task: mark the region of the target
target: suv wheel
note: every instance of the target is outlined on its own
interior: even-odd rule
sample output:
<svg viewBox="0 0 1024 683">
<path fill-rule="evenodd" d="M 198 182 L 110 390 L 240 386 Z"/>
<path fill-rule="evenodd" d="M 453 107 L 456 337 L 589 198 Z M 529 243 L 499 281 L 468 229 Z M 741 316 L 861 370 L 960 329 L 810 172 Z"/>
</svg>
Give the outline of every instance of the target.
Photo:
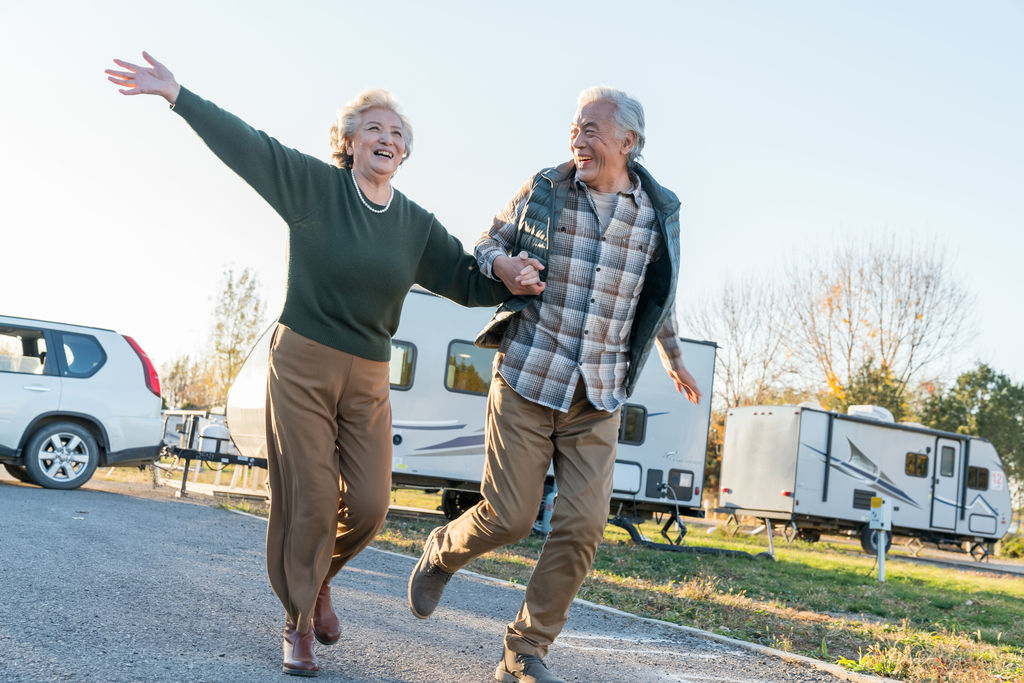
<svg viewBox="0 0 1024 683">
<path fill-rule="evenodd" d="M 69 490 L 78 488 L 92 477 L 98 463 L 98 447 L 94 438 L 82 427 L 76 424 L 64 422 L 46 425 L 34 433 L 24 450 L 25 469 L 33 482 L 45 488 Z"/>
<path fill-rule="evenodd" d="M 9 474 L 16 479 L 22 482 L 31 483 L 31 480 L 26 471 L 25 467 L 17 465 L 5 464 L 4 467 Z"/>
</svg>

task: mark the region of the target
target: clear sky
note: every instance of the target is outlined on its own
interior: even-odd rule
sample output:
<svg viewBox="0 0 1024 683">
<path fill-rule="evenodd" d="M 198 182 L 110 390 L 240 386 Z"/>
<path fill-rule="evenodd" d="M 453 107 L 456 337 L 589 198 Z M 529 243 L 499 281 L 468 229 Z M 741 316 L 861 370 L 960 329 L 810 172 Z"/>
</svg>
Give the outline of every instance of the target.
<svg viewBox="0 0 1024 683">
<path fill-rule="evenodd" d="M 285 277 L 285 225 L 253 191 L 216 159 L 158 97 L 122 97 L 101 73 L 115 56 L 139 62 L 143 48 L 165 63 L 181 83 L 291 146 L 328 160 L 327 131 L 337 108 L 365 87 L 384 86 L 397 93 L 416 128 L 416 148 L 394 184 L 440 219 L 468 247 L 531 172 L 568 159 L 568 129 L 579 90 L 600 83 L 622 88 L 642 101 L 647 113 L 646 167 L 682 200 L 683 265 L 680 297 L 812 247 L 826 247 L 842 232 L 891 230 L 947 245 L 977 299 L 978 328 L 956 370 L 980 359 L 1024 382 L 1024 257 L 1024 3 L 1007 1 L 966 2 L 557 2 L 277 2 L 186 0 L 169 3 L 65 2 L 29 3 L 0 0 L 0 68 L 4 83 L 0 114 L 0 251 L 3 267 L 0 313 L 106 327 L 134 336 L 159 365 L 203 344 L 219 275 L 226 265 L 258 270 L 271 311 L 281 310 Z"/>
</svg>

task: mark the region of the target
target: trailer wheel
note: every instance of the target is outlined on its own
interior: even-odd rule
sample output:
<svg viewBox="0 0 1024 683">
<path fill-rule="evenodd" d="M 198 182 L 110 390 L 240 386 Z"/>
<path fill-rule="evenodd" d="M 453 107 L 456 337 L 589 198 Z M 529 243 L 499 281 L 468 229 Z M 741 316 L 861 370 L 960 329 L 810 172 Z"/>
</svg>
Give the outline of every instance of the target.
<svg viewBox="0 0 1024 683">
<path fill-rule="evenodd" d="M 817 543 L 820 539 L 820 532 L 814 528 L 809 530 L 800 530 L 798 534 L 798 540 L 800 540 L 809 543 Z"/>
<path fill-rule="evenodd" d="M 451 489 L 444 489 L 442 493 L 442 504 L 441 508 L 443 513 L 448 520 L 454 521 L 483 499 L 480 493 L 463 491 Z"/>
<path fill-rule="evenodd" d="M 885 550 L 887 554 L 890 549 L 892 544 L 892 535 L 891 531 L 884 531 L 872 529 L 865 525 L 861 530 L 860 539 L 862 548 L 864 552 L 870 555 L 877 555 L 878 549 L 877 540 L 878 534 L 885 534 Z"/>
<path fill-rule="evenodd" d="M 24 466 L 5 464 L 4 467 L 10 475 L 19 481 L 26 483 L 33 483 Z"/>
</svg>

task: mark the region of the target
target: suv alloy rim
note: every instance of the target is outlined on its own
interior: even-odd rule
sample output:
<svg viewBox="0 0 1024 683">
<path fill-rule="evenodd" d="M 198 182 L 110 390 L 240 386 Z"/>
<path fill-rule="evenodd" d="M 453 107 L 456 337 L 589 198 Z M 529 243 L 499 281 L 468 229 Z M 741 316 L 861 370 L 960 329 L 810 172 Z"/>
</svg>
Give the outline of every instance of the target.
<svg viewBox="0 0 1024 683">
<path fill-rule="evenodd" d="M 61 432 L 53 435 L 42 444 L 37 455 L 41 471 L 49 478 L 55 481 L 71 481 L 76 479 L 86 470 L 90 455 L 87 447 L 81 438 L 74 434 Z"/>
</svg>

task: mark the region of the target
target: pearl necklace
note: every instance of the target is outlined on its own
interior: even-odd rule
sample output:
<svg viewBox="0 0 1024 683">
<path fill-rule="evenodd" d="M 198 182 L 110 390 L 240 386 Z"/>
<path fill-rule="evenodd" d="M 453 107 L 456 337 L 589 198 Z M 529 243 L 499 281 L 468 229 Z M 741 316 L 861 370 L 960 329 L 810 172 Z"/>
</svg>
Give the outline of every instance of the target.
<svg viewBox="0 0 1024 683">
<path fill-rule="evenodd" d="M 363 205 L 372 212 L 378 214 L 382 214 L 388 210 L 392 202 L 394 195 L 394 187 L 389 185 L 391 191 L 387 204 L 381 209 L 376 209 L 372 207 L 364 197 L 358 185 L 354 171 L 354 167 L 350 170 L 357 194 Z"/>
</svg>

